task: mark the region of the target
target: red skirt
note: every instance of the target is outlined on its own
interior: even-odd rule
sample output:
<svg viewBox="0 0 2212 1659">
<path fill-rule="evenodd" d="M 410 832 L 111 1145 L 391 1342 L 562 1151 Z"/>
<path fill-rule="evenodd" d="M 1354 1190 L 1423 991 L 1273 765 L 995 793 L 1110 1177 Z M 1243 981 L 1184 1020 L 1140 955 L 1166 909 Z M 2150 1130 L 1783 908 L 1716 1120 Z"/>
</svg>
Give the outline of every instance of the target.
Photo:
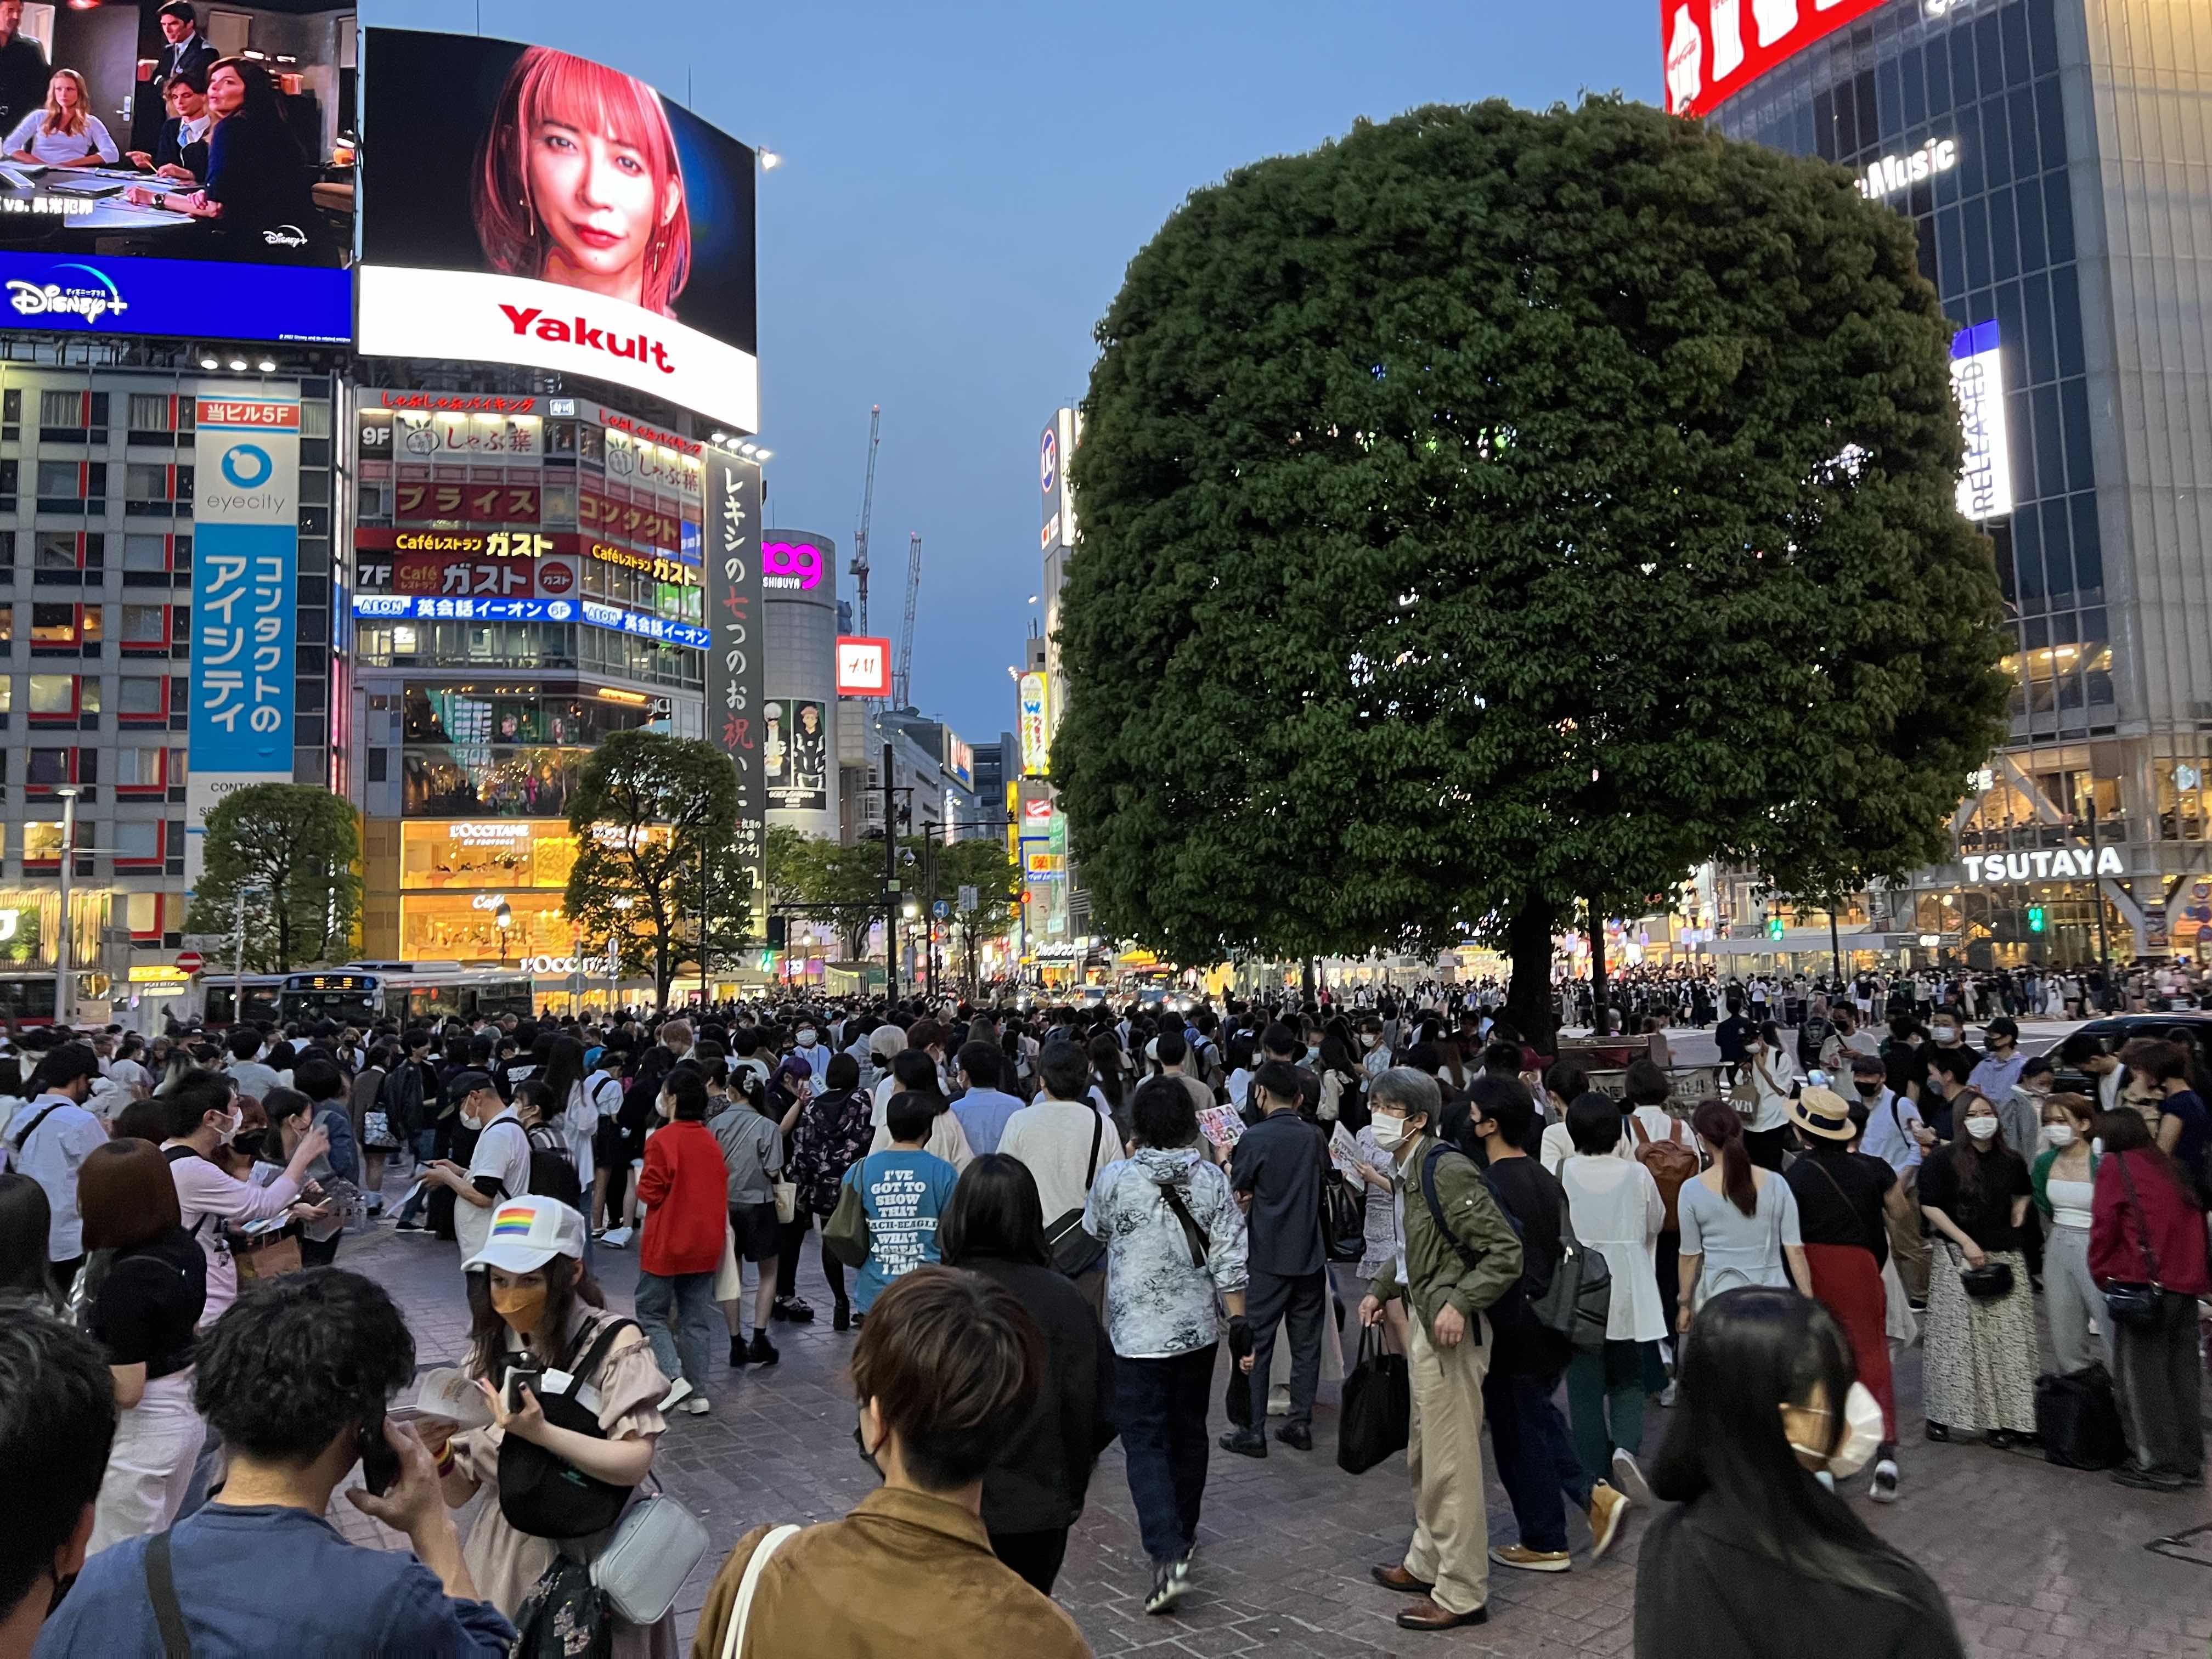
<svg viewBox="0 0 2212 1659">
<path fill-rule="evenodd" d="M 1871 1252 L 1862 1247 L 1811 1244 L 1805 1247 L 1815 1296 L 1840 1322 L 1853 1349 L 1859 1376 L 1882 1407 L 1885 1440 L 1897 1439 L 1893 1382 L 1886 1330 L 1886 1293 L 1880 1270 Z"/>
</svg>

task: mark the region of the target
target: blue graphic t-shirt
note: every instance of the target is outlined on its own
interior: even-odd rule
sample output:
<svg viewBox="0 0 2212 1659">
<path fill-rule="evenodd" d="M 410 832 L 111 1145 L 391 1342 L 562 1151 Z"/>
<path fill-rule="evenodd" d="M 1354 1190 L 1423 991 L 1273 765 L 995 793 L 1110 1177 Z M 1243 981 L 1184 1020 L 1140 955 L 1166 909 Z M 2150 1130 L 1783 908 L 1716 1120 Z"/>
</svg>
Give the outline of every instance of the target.
<svg viewBox="0 0 2212 1659">
<path fill-rule="evenodd" d="M 865 1314 L 888 1283 L 920 1266 L 940 1261 L 936 1230 L 958 1179 L 953 1164 L 926 1151 L 891 1149 L 871 1154 L 848 1169 L 844 1181 L 859 1188 L 870 1228 L 871 1252 L 856 1275 L 852 1300 L 856 1310 Z"/>
</svg>

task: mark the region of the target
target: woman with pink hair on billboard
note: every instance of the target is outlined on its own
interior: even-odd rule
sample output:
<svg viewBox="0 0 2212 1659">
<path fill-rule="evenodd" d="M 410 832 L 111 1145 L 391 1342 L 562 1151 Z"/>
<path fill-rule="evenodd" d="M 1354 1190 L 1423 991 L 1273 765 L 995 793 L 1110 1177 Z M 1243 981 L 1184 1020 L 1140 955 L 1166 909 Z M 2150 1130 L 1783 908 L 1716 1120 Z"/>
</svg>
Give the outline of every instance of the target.
<svg viewBox="0 0 2212 1659">
<path fill-rule="evenodd" d="M 668 316 L 690 271 L 690 234 L 685 191 L 674 136 L 658 94 L 634 77 L 564 52 L 535 46 L 524 52 L 507 80 L 477 165 L 474 187 L 476 227 L 487 261 L 499 271 L 590 290 Z"/>
</svg>

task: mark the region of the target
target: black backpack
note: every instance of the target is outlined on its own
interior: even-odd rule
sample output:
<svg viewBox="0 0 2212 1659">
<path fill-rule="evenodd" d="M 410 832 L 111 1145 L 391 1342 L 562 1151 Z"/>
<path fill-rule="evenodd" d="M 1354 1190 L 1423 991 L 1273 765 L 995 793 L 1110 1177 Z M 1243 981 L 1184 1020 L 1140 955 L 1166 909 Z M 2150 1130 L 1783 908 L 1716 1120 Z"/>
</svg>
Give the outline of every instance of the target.
<svg viewBox="0 0 2212 1659">
<path fill-rule="evenodd" d="M 553 1198 L 581 1212 L 584 1208 L 580 1180 L 571 1153 L 560 1130 L 549 1124 L 540 1124 L 526 1131 L 530 1149 L 529 1194 Z"/>
<path fill-rule="evenodd" d="M 519 1531 L 532 1536 L 558 1540 L 584 1537 L 605 1530 L 617 1522 L 634 1487 L 617 1486 L 592 1477 L 543 1447 L 512 1434 L 502 1437 L 499 1458 L 499 1504 L 503 1516 Z M 589 1347 L 567 1368 L 568 1387 L 560 1392 L 543 1385 L 543 1376 L 532 1385 L 547 1423 L 599 1439 L 606 1437 L 595 1413 L 577 1401 L 574 1395 L 597 1373 L 617 1337 L 624 1328 L 638 1328 L 634 1320 L 612 1317 L 601 1323 Z"/>
</svg>

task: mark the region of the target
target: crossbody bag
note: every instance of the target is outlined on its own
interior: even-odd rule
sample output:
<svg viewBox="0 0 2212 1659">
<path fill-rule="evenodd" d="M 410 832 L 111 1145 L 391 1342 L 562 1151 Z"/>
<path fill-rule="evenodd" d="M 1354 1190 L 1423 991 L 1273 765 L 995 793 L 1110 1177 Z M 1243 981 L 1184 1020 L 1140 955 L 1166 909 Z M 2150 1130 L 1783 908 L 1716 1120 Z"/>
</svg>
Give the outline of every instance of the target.
<svg viewBox="0 0 2212 1659">
<path fill-rule="evenodd" d="M 2140 1201 L 2124 1152 L 2115 1155 L 2127 1191 L 2129 1206 L 2136 1210 L 2143 1227 L 2139 1246 L 2146 1272 L 2145 1282 L 2116 1282 L 2105 1288 L 2106 1307 L 2115 1322 L 2140 1327 L 2155 1324 L 2160 1317 L 2163 1291 L 2157 1258 L 2150 1245 L 2150 1220 Z"/>
<path fill-rule="evenodd" d="M 1095 1267 L 1106 1249 L 1104 1242 L 1085 1230 L 1083 1224 L 1086 1204 L 1079 1203 L 1047 1224 L 1047 1243 L 1054 1266 L 1066 1277 L 1076 1278 Z M 1104 1119 L 1093 1109 L 1093 1128 L 1085 1164 L 1084 1192 L 1086 1201 L 1095 1179 Z"/>
</svg>

